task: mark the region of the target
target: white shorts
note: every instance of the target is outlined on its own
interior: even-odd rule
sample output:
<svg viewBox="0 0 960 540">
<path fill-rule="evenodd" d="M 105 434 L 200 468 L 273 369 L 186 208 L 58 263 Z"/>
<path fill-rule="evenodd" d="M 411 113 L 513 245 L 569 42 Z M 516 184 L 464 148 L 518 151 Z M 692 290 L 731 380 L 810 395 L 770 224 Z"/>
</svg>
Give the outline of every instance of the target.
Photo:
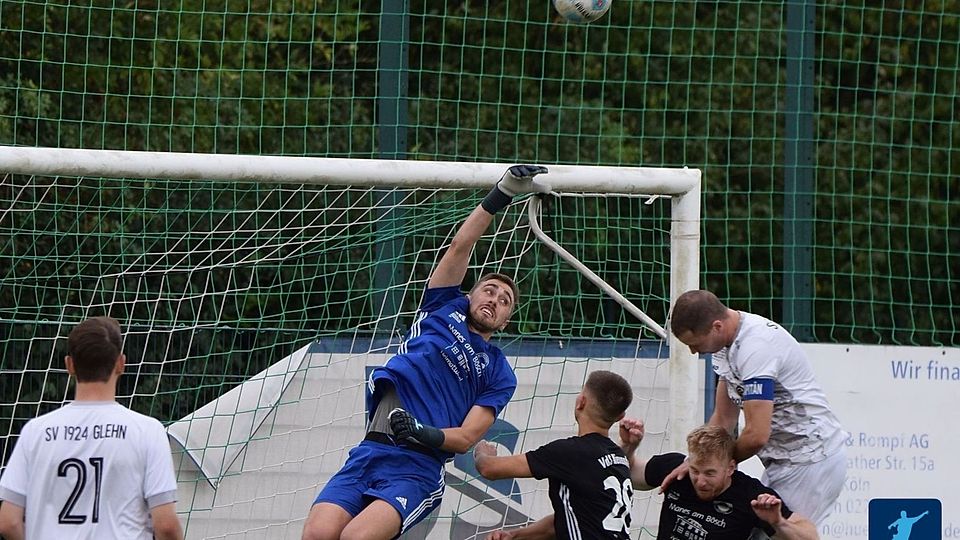
<svg viewBox="0 0 960 540">
<path fill-rule="evenodd" d="M 771 464 L 764 472 L 762 478 L 763 483 L 778 492 L 783 500 L 791 510 L 810 520 L 819 528 L 832 512 L 845 483 L 847 460 L 845 447 L 838 452 L 822 461 L 803 465 L 787 464 Z"/>
</svg>

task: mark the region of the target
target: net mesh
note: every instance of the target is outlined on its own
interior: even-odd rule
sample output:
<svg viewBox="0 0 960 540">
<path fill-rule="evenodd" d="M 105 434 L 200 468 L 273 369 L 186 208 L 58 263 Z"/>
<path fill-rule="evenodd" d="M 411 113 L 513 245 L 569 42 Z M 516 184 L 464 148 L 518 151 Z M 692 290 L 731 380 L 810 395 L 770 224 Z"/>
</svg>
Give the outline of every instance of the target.
<svg viewBox="0 0 960 540">
<path fill-rule="evenodd" d="M 0 2 L 0 144 L 275 155 L 695 167 L 704 171 L 702 284 L 737 307 L 781 320 L 803 339 L 817 342 L 957 346 L 960 250 L 956 175 L 960 162 L 956 96 L 960 27 L 954 3 L 912 0 L 880 6 L 867 2 L 651 2 L 618 0 L 600 22 L 581 26 L 563 23 L 548 2 L 288 1 L 261 2 L 172 0 L 105 7 L 73 2 Z M 132 320 L 128 342 L 144 358 L 122 392 L 142 411 L 171 421 L 316 336 L 353 327 L 367 331 L 404 324 L 390 318 L 409 309 L 410 295 L 390 271 L 413 262 L 397 258 L 390 242 L 402 242 L 413 253 L 432 253 L 472 204 L 454 194 L 390 193 L 391 203 L 445 196 L 443 204 L 416 205 L 414 218 L 434 220 L 439 232 L 388 209 L 363 218 L 350 213 L 351 200 L 369 210 L 382 195 L 376 191 L 320 193 L 302 188 L 184 182 L 3 178 L 0 227 L 0 304 L 5 432 L 9 449 L 17 423 L 61 402 L 66 394 L 54 341 L 79 317 L 109 305 Z M 557 204 L 574 206 L 552 233 L 625 292 L 656 296 L 663 277 L 641 234 L 624 229 L 637 215 L 636 200 L 601 201 L 595 214 L 572 199 Z M 530 299 L 512 331 L 523 335 L 633 338 L 640 329 L 562 268 L 538 261 L 535 276 L 521 276 Z M 324 207 L 340 197 L 345 206 L 340 223 L 313 217 L 303 210 Z M 346 230 L 362 231 L 354 243 L 317 247 L 315 240 Z M 316 275 L 336 275 L 329 287 L 317 287 Z M 196 323 L 180 329 L 177 316 Z M 409 20 L 390 16 L 407 9 Z"/>
<path fill-rule="evenodd" d="M 361 157 L 406 156 L 415 159 L 557 162 L 579 164 L 687 166 L 703 169 L 705 181 L 703 284 L 740 307 L 779 319 L 810 341 L 956 346 L 958 242 L 956 215 L 956 90 L 960 29 L 949 2 L 908 2 L 882 8 L 865 3 L 742 2 L 709 7 L 695 2 L 660 3 L 620 0 L 601 21 L 588 25 L 564 24 L 548 2 L 455 3 L 347 1 L 220 2 L 177 1 L 107 8 L 66 2 L 4 2 L 0 10 L 0 143 L 112 149 Z M 785 235 L 785 207 L 799 195 L 811 214 L 788 222 L 803 232 L 799 238 Z M 783 180 L 798 169 L 808 183 L 794 190 Z M 804 252 L 806 264 L 794 266 L 793 247 Z M 797 6 L 807 8 L 806 17 L 790 18 Z M 806 36 L 805 46 L 791 42 L 791 36 Z M 803 314 L 794 313 L 797 301 L 808 305 Z M 809 93 L 794 104 L 791 92 Z M 801 279 L 799 291 L 783 283 Z M 390 15 L 408 10 L 409 20 Z"/>
<path fill-rule="evenodd" d="M 479 193 L 434 189 L 400 190 L 121 179 L 5 175 L 0 181 L 4 211 L 0 218 L 0 239 L 10 266 L 0 293 L 0 328 L 3 338 L 0 390 L 7 456 L 24 421 L 62 405 L 71 395 L 63 365 L 64 339 L 76 323 L 90 316 L 109 315 L 123 322 L 128 366 L 117 393 L 121 403 L 184 428 L 171 427 L 186 452 L 178 453 L 183 511 L 190 537 L 228 537 L 266 531 L 271 537 L 298 537 L 310 500 L 363 434 L 363 369 L 387 360 L 408 330 L 430 273 L 457 226 L 479 200 Z M 568 434 L 572 427 L 572 400 L 585 379 L 584 368 L 618 370 L 638 387 L 637 409 L 647 413 L 651 445 L 663 446 L 667 431 L 665 350 L 655 336 L 533 236 L 525 199 L 502 214 L 476 248 L 466 287 L 482 273 L 497 271 L 516 277 L 522 300 L 505 337 L 499 339 L 517 368 L 522 387 L 504 415 L 502 431 L 523 448 Z M 664 321 L 669 297 L 669 198 L 576 195 L 544 198 L 536 217 L 542 229 L 655 320 Z M 465 462 L 452 469 L 451 490 L 464 492 L 430 522 L 447 529 L 493 525 L 489 501 L 511 500 L 513 491 L 488 495 L 478 490 L 471 465 Z M 228 410 L 203 408 L 305 347 L 312 347 L 306 360 L 266 379 L 289 375 L 294 380 L 270 402 L 262 388 L 242 391 L 257 398 Z M 526 486 L 515 495 L 533 504 L 549 507 L 542 487 Z M 216 473 L 191 464 L 212 462 Z M 474 508 L 469 517 L 452 518 Z"/>
</svg>

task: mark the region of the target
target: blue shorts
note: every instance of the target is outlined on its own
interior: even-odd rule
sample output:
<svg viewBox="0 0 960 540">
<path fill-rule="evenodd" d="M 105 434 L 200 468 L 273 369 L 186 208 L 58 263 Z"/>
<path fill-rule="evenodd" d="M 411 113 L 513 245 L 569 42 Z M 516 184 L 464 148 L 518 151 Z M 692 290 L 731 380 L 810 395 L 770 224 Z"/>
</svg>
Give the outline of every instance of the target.
<svg viewBox="0 0 960 540">
<path fill-rule="evenodd" d="M 409 449 L 366 440 L 350 451 L 345 464 L 327 483 L 313 503 L 331 503 L 341 507 L 354 517 L 375 499 L 381 499 L 394 507 L 401 517 L 401 535 L 419 522 L 440 504 L 444 488 L 444 466 L 440 460 Z"/>
</svg>

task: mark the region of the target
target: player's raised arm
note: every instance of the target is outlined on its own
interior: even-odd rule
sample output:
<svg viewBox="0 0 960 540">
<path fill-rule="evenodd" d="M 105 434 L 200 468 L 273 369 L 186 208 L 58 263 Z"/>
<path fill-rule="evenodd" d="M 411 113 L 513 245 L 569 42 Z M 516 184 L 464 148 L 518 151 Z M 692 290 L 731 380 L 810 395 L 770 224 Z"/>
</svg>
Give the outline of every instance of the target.
<svg viewBox="0 0 960 540">
<path fill-rule="evenodd" d="M 629 463 L 631 476 L 631 482 L 635 489 L 648 490 L 654 487 L 647 485 L 645 475 L 647 460 L 636 457 L 636 451 L 643 438 L 645 431 L 644 424 L 642 420 L 631 418 L 622 418 L 619 423 L 620 446 L 627 458 Z"/>
<path fill-rule="evenodd" d="M 815 526 L 812 522 L 796 513 L 791 514 L 789 518 L 782 517 L 782 502 L 779 498 L 769 493 L 762 493 L 755 500 L 751 501 L 751 506 L 758 517 L 770 524 L 776 532 L 775 537 L 779 539 L 790 540 L 820 540 Z"/>
<path fill-rule="evenodd" d="M 514 165 L 508 169 L 490 192 L 462 224 L 454 236 L 450 245 L 432 273 L 428 287 L 433 288 L 461 285 L 466 273 L 470 256 L 476 243 L 490 225 L 495 214 L 510 204 L 513 197 L 519 194 L 543 190 L 543 187 L 534 181 L 534 176 L 548 172 L 545 167 L 533 165 Z"/>
</svg>

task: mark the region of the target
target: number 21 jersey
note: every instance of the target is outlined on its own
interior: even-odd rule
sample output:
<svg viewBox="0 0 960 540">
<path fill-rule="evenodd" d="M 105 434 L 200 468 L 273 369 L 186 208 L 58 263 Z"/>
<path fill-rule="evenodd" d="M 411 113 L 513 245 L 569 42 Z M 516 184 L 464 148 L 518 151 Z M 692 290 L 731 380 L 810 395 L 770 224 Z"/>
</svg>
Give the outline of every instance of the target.
<svg viewBox="0 0 960 540">
<path fill-rule="evenodd" d="M 69 540 L 103 538 L 152 539 L 154 534 L 148 509 L 176 501 L 176 483 L 167 435 L 159 421 L 132 411 L 115 402 L 75 402 L 30 421 L 24 426 L 0 480 L 0 498 L 25 508 L 25 538 Z"/>
</svg>

